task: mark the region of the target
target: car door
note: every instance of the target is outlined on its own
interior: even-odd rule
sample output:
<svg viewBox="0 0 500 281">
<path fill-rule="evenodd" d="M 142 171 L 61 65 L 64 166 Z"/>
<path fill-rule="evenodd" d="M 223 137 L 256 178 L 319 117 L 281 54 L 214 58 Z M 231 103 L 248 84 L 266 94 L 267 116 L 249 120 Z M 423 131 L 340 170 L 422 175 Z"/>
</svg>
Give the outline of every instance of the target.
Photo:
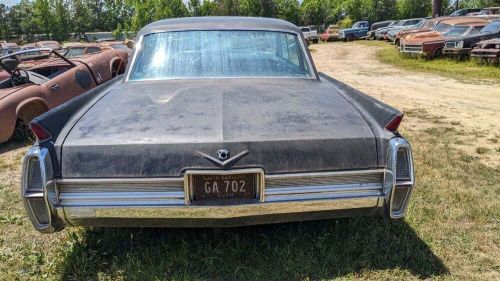
<svg viewBox="0 0 500 281">
<path fill-rule="evenodd" d="M 86 65 L 76 62 L 76 66 L 70 69 L 48 81 L 44 85 L 47 89 L 49 96 L 47 100 L 51 108 L 61 104 L 97 86 L 96 83 L 91 73 Z"/>
</svg>

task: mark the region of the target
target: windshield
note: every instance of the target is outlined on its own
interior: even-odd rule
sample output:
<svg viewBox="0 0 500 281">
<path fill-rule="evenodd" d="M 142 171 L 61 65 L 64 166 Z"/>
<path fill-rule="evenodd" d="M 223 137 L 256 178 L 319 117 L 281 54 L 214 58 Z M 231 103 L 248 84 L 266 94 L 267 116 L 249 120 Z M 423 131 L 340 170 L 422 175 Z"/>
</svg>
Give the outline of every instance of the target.
<svg viewBox="0 0 500 281">
<path fill-rule="evenodd" d="M 468 26 L 455 26 L 451 29 L 445 33 L 444 32 L 444 36 L 457 37 L 464 34 L 464 33 L 470 29 L 470 27 Z"/>
<path fill-rule="evenodd" d="M 144 36 L 135 61 L 129 77 L 130 80 L 150 80 L 188 78 L 241 77 L 312 77 L 308 61 L 301 47 L 300 40 L 295 34 L 281 32 L 261 31 L 183 31 L 181 32 L 169 32 L 152 34 Z"/>
<path fill-rule="evenodd" d="M 442 22 L 440 23 L 435 27 L 435 31 L 437 31 L 443 33 L 451 29 L 453 26 Z"/>
<path fill-rule="evenodd" d="M 496 22 L 493 22 L 484 27 L 481 31 L 481 33 L 487 34 L 491 33 L 495 33 L 500 32 L 500 21 Z"/>
<path fill-rule="evenodd" d="M 85 48 L 83 47 L 79 48 L 71 48 L 63 55 L 67 58 L 69 58 L 83 56 Z"/>
</svg>

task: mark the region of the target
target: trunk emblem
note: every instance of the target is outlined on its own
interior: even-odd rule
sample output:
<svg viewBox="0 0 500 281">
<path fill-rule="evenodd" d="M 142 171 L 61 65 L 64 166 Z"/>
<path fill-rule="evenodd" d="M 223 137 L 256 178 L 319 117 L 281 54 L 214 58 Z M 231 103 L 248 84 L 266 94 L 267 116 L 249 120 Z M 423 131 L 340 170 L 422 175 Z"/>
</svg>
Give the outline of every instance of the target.
<svg viewBox="0 0 500 281">
<path fill-rule="evenodd" d="M 201 156 L 216 166 L 222 168 L 226 168 L 224 169 L 230 168 L 233 166 L 240 160 L 244 157 L 249 154 L 249 151 L 247 150 L 244 151 L 231 158 L 230 156 L 230 152 L 229 151 L 225 149 L 220 149 L 222 150 L 217 151 L 217 155 L 218 159 L 215 158 L 211 156 L 198 151 L 197 154 Z"/>
</svg>

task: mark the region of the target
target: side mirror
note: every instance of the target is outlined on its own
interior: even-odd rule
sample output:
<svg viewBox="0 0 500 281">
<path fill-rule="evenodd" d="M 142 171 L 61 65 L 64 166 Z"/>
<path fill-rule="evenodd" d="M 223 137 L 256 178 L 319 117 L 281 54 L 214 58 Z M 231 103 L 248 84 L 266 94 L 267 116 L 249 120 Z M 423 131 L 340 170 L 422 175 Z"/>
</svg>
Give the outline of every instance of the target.
<svg viewBox="0 0 500 281">
<path fill-rule="evenodd" d="M 6 58 L 2 60 L 2 64 L 11 71 L 12 71 L 16 70 L 19 64 L 20 63 L 16 60 L 18 59 L 10 58 Z"/>
</svg>

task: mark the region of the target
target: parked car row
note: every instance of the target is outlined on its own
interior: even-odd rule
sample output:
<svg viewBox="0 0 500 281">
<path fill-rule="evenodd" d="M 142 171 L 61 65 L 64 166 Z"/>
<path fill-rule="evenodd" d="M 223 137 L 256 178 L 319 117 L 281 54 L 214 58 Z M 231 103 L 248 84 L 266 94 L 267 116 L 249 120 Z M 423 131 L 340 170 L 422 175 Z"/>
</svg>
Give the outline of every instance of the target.
<svg viewBox="0 0 500 281">
<path fill-rule="evenodd" d="M 446 17 L 431 18 L 423 19 L 410 19 L 398 21 L 388 21 L 377 23 L 372 25 L 372 30 L 368 31 L 367 38 L 370 39 L 387 40 L 399 48 L 401 54 L 413 57 L 422 57 L 428 59 L 440 58 L 444 56 L 460 59 L 467 59 L 470 57 L 480 58 L 487 62 L 498 64 L 500 57 L 500 46 L 497 39 L 500 38 L 500 8 L 493 7 L 480 10 L 479 11 L 469 10 L 458 12 Z M 462 16 L 465 12 L 469 12 L 466 16 Z M 470 13 L 478 13 L 474 15 L 470 15 Z"/>
</svg>

